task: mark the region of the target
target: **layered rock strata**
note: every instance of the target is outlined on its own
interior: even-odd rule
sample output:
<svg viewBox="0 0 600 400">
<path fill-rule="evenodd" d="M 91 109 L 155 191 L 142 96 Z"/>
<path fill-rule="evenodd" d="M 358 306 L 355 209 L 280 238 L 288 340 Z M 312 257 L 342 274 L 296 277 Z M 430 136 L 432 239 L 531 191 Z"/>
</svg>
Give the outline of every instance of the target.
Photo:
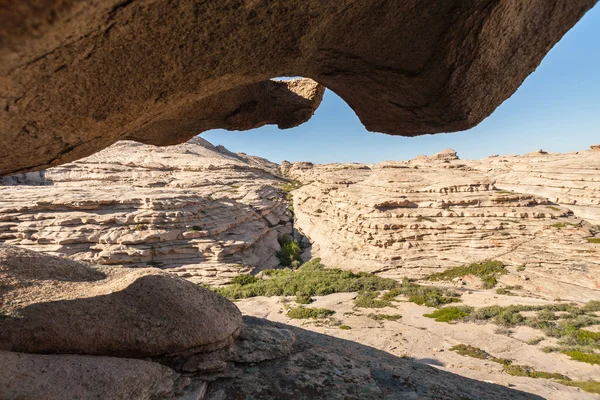
<svg viewBox="0 0 600 400">
<path fill-rule="evenodd" d="M 578 216 L 596 225 L 600 225 L 600 152 L 594 149 L 599 146 L 591 146 L 591 150 L 563 154 L 559 153 L 537 152 L 528 154 L 524 156 L 513 155 L 495 156 L 466 162 L 469 166 L 494 177 L 497 187 L 522 193 L 527 193 L 546 197 L 551 201 L 569 208 Z"/>
<path fill-rule="evenodd" d="M 596 277 L 600 272 L 600 248 L 591 239 L 599 229 L 569 209 L 540 196 L 497 189 L 494 170 L 484 173 L 459 160 L 434 161 L 421 158 L 409 162 L 388 162 L 374 165 L 356 164 L 341 164 L 321 165 L 294 164 L 287 173 L 306 184 L 294 192 L 295 226 L 314 243 L 311 255 L 321 257 L 327 266 L 371 272 L 400 279 L 404 276 L 420 277 L 452 267 L 485 260 L 497 259 L 515 267 L 534 267 L 539 282 L 547 281 L 548 291 L 552 292 L 552 280 L 581 287 L 582 302 L 588 297 L 593 300 L 599 283 Z M 574 176 L 587 177 L 578 181 L 579 188 L 594 184 L 595 177 L 588 173 L 589 167 L 584 165 L 579 172 L 572 168 L 571 183 Z M 593 165 L 600 165 L 599 153 L 594 153 L 596 158 L 587 160 Z M 594 199 L 594 192 L 586 189 L 576 193 L 587 192 L 586 199 Z"/>
<path fill-rule="evenodd" d="M 199 138 L 183 145 L 161 148 L 130 142 L 121 142 L 89 158 L 45 171 L 46 186 L 25 185 L 0 187 L 0 241 L 34 250 L 104 265 L 151 266 L 173 271 L 194 281 L 216 284 L 226 283 L 232 277 L 255 267 L 269 268 L 278 264 L 275 254 L 279 247 L 277 240 L 279 234 L 291 232 L 290 213 L 280 186 L 284 181 L 275 175 L 278 166 L 258 157 L 232 153 L 221 147 L 216 147 Z"/>
<path fill-rule="evenodd" d="M 214 2 L 151 0 L 84 2 L 67 0 L 46 2 L 7 2 L 0 12 L 0 176 L 55 166 L 84 157 L 127 137 L 151 143 L 180 143 L 209 128 L 246 129 L 272 122 L 286 128 L 306 121 L 318 105 L 322 89 L 304 91 L 291 88 L 271 90 L 270 78 L 285 76 L 305 76 L 337 92 L 355 111 L 368 130 L 409 135 L 462 130 L 476 125 L 514 92 L 558 40 L 592 7 L 597 0 L 536 0 L 523 3 L 486 0 L 405 2 L 385 1 L 359 3 L 347 0 L 256 2 L 237 0 Z"/>
</svg>

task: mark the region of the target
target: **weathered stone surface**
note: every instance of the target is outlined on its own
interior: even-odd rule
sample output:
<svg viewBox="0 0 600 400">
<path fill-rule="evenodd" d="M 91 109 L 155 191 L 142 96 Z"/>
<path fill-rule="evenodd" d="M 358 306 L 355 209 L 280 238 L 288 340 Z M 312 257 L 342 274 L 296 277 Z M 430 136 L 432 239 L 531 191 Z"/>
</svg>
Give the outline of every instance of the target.
<svg viewBox="0 0 600 400">
<path fill-rule="evenodd" d="M 306 76 L 338 93 L 354 109 L 368 130 L 407 135 L 462 130 L 477 124 L 513 93 L 554 44 L 597 2 L 593 0 L 535 0 L 526 2 L 470 1 L 385 1 L 358 3 L 351 0 L 254 2 L 235 0 L 212 2 L 152 0 L 85 2 L 67 0 L 47 2 L 8 2 L 0 10 L 0 176 L 55 165 L 87 156 L 125 137 L 165 144 L 185 140 L 201 130 L 218 126 L 241 130 L 274 122 L 285 128 L 301 122 L 312 114 L 306 102 L 318 103 L 320 88 L 297 104 L 285 89 L 268 99 L 262 97 L 272 84 L 264 81 L 277 76 Z"/>
<path fill-rule="evenodd" d="M 2 244 L 0 253 L 0 349 L 28 353 L 70 353 L 92 355 L 108 355 L 124 357 L 142 357 L 183 353 L 188 354 L 211 351 L 230 345 L 241 329 L 241 314 L 233 304 L 213 292 L 155 269 L 135 269 L 104 267 L 92 267 L 73 261 L 46 255 Z"/>
<path fill-rule="evenodd" d="M 547 294 L 586 301 L 596 299 L 600 266 L 598 245 L 586 240 L 597 233 L 598 228 L 586 221 L 589 215 L 591 222 L 599 215 L 597 187 L 600 183 L 595 166 L 600 165 L 600 153 L 589 151 L 573 155 L 538 155 L 544 159 L 533 157 L 513 157 L 511 162 L 502 162 L 506 157 L 495 157 L 484 161 L 435 160 L 426 157 L 407 162 L 389 162 L 373 165 L 360 164 L 292 165 L 289 175 L 307 184 L 294 192 L 295 226 L 314 243 L 310 255 L 322 258 L 324 264 L 329 266 L 375 273 L 400 280 L 405 276 L 416 278 L 468 263 L 496 259 L 513 266 L 530 266 L 537 276 L 530 282 L 523 282 L 523 286 L 542 287 Z M 568 198 L 578 198 L 577 204 L 589 204 L 582 216 L 573 215 Z M 500 185 L 497 181 L 508 179 L 521 185 Z M 554 179 L 561 182 L 555 185 L 547 183 Z M 495 185 L 516 191 L 500 190 Z M 549 195 L 551 201 L 537 194 Z"/>
<path fill-rule="evenodd" d="M 559 153 L 535 152 L 525 156 L 509 155 L 488 158 L 480 160 L 470 160 L 465 163 L 470 167 L 482 171 L 496 179 L 496 186 L 503 189 L 546 197 L 551 201 L 568 208 L 578 216 L 596 225 L 600 225 L 600 153 L 591 146 L 591 150 L 563 154 Z"/>
<path fill-rule="evenodd" d="M 0 364 L 2 368 L 0 374 L 0 396 L 3 400 L 30 399 L 61 400 L 68 399 L 90 399 L 141 400 L 184 399 L 186 394 L 201 393 L 203 389 L 200 383 L 191 385 L 172 370 L 159 364 L 140 360 L 103 357 L 68 355 L 49 355 L 29 354 L 0 351 Z"/>
<path fill-rule="evenodd" d="M 46 186 L 36 186 L 41 179 L 39 175 L 4 178 L 5 183 L 26 183 L 30 185 L 0 187 L 0 241 L 34 250 L 100 264 L 142 267 L 154 266 L 174 272 L 191 280 L 217 285 L 229 282 L 232 277 L 256 267 L 269 268 L 277 266 L 278 234 L 291 233 L 291 217 L 284 194 L 279 188 L 284 181 L 277 175 L 279 166 L 262 158 L 233 153 L 220 146 L 215 147 L 201 138 L 196 138 L 186 144 L 161 148 L 130 142 L 120 142 L 88 158 L 45 171 Z"/>
<path fill-rule="evenodd" d="M 477 381 L 394 356 L 386 352 L 351 341 L 344 340 L 294 327 L 245 316 L 245 321 L 291 330 L 296 337 L 291 356 L 250 365 L 238 364 L 227 370 L 224 378 L 211 383 L 208 388 L 206 400 L 234 399 L 239 397 L 269 399 L 454 399 L 462 398 L 483 399 L 541 399 L 537 396 L 494 384 Z"/>
</svg>

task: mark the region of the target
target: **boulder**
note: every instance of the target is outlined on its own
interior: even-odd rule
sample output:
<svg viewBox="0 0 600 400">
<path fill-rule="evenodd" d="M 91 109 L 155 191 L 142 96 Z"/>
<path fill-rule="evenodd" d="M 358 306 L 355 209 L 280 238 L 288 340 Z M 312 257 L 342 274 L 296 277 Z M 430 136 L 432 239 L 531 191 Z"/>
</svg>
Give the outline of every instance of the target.
<svg viewBox="0 0 600 400">
<path fill-rule="evenodd" d="M 235 305 L 211 291 L 156 269 L 136 269 L 88 266 L 80 263 L 9 246 L 1 245 L 0 251 L 0 350 L 30 353 L 69 353 L 91 355 L 107 355 L 123 357 L 145 357 L 170 354 L 209 352 L 230 345 L 238 334 L 242 323 L 241 314 Z"/>
</svg>

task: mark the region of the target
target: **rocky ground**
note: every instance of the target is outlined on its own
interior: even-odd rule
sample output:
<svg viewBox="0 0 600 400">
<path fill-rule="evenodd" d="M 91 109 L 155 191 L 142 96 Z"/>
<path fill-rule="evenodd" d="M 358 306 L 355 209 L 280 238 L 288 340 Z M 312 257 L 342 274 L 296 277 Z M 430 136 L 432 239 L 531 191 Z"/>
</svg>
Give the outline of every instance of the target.
<svg viewBox="0 0 600 400">
<path fill-rule="evenodd" d="M 1 301 L 0 358 L 15 373 L 42 371 L 59 362 L 63 372 L 47 377 L 58 384 L 48 398 L 60 398 L 75 380 L 80 397 L 99 394 L 88 388 L 96 381 L 115 380 L 112 387 L 102 386 L 104 398 L 261 398 L 502 399 L 506 398 L 597 399 L 600 365 L 596 359 L 600 342 L 600 289 L 599 178 L 593 173 L 600 164 L 600 150 L 563 155 L 538 152 L 524 156 L 504 156 L 475 161 L 461 160 L 450 150 L 404 162 L 316 165 L 300 163 L 278 165 L 196 139 L 186 144 L 161 149 L 126 141 L 81 161 L 38 173 L 5 178 L 0 189 L 0 240 L 17 248 L 0 246 Z M 414 285 L 438 293 L 453 293 L 448 301 L 416 300 L 402 291 L 381 304 L 350 287 L 328 293 L 303 293 L 304 285 L 284 295 L 273 289 L 270 296 L 251 288 L 277 278 L 261 271 L 277 267 L 278 234 L 302 232 L 294 236 L 310 246 L 302 258 L 320 257 L 327 267 L 364 273 L 395 285 Z M 217 312 L 219 297 L 183 280 L 168 280 L 165 271 L 219 290 L 234 300 L 244 317 L 243 324 L 234 306 L 228 313 Z M 483 274 L 474 271 L 452 274 L 453 268 L 496 259 L 499 271 Z M 13 375 L 1 376 L 8 398 L 24 391 Z M 290 311 L 299 307 L 324 309 L 327 313 L 316 318 L 299 318 Z M 135 329 L 121 327 L 109 316 L 127 314 Z M 46 390 L 43 381 L 26 382 L 32 397 Z M 209 304 L 196 324 L 190 314 L 200 301 Z M 500 316 L 477 319 L 491 306 L 504 307 Z M 431 317 L 449 310 L 463 314 L 444 320 Z M 52 270 L 47 276 L 30 267 L 41 262 Z M 63 259 L 46 258 L 18 248 L 58 255 Z M 235 277 L 250 273 L 259 276 L 241 284 Z M 60 341 L 30 339 L 36 331 Z M 373 287 L 371 293 L 385 297 L 390 288 Z M 572 358 L 575 350 L 593 359 L 586 362 Z M 114 328 L 110 334 L 96 327 L 106 325 Z M 129 315 L 132 304 L 142 313 Z M 58 352 L 78 355 L 51 356 Z"/>
</svg>

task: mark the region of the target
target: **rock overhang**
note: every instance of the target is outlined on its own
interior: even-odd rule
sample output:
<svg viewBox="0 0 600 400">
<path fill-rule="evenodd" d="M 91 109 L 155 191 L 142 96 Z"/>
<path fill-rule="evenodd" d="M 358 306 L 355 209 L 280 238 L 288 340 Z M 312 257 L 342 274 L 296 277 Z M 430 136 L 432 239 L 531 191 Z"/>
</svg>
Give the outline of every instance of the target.
<svg viewBox="0 0 600 400">
<path fill-rule="evenodd" d="M 492 1 L 430 1 L 360 3 L 349 1 L 296 1 L 262 2 L 235 0 L 217 2 L 138 0 L 95 2 L 57 1 L 11 3 L 0 9 L 0 100 L 3 104 L 0 111 L 0 175 L 46 168 L 87 156 L 123 138 L 159 145 L 181 143 L 204 130 L 217 128 L 243 130 L 273 123 L 284 129 L 308 121 L 321 100 L 324 86 L 332 90 L 350 105 L 368 130 L 406 136 L 463 130 L 476 125 L 508 98 L 537 66 L 553 45 L 595 4 L 597 0 L 535 0 L 524 3 Z M 278 76 L 304 76 L 313 79 L 279 83 L 269 80 Z"/>
</svg>

